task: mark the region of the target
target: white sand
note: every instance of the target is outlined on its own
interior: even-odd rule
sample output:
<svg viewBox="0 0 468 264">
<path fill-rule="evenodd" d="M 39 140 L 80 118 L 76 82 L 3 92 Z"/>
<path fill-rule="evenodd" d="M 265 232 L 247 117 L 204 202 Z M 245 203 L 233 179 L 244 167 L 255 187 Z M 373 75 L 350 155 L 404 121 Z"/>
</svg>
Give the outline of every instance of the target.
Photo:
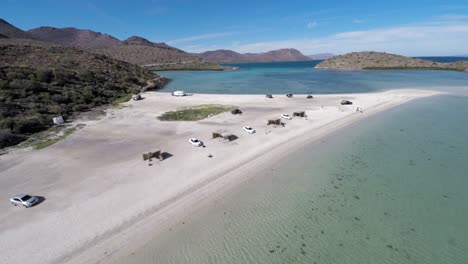
<svg viewBox="0 0 468 264">
<path fill-rule="evenodd" d="M 255 171 L 279 160 L 302 145 L 318 139 L 338 129 L 376 113 L 414 99 L 438 94 L 434 91 L 412 90 L 407 89 L 367 94 L 316 95 L 314 99 L 306 100 L 304 95 L 287 98 L 283 95 L 278 95 L 273 99 L 268 99 L 263 95 L 197 95 L 186 97 L 173 97 L 165 93 L 147 93 L 142 101 L 125 103 L 128 107 L 110 110 L 101 120 L 86 122 L 87 126 L 59 143 L 39 151 L 16 151 L 0 157 L 0 263 L 108 263 L 142 245 L 156 234 L 158 229 L 170 227 L 215 195 L 222 195 L 223 188 L 235 185 L 254 175 Z M 238 116 L 226 113 L 196 122 L 160 122 L 156 117 L 164 112 L 184 106 L 212 103 L 238 105 L 245 114 Z M 7 201 L 12 195 L 23 192 L 43 196 L 47 199 L 37 206 L 29 209 L 11 206 Z M 292 115 L 292 111 L 306 111 L 308 119 L 283 120 L 287 126 L 274 128 L 266 125 L 267 119 L 276 118 L 285 113 Z M 142 160 L 142 153 L 157 149 L 169 152 L 173 156 L 161 162 L 154 161 L 152 167 Z M 211 132 L 222 128 L 240 137 L 232 142 L 224 142 L 218 139 L 211 139 Z M 205 143 L 206 148 L 195 148 L 187 142 L 190 137 L 197 137 Z M 245 124 L 254 127 L 258 133 L 250 135 L 241 130 Z M 349 99 L 355 103 L 351 106 L 339 106 L 340 99 Z M 356 113 L 356 107 L 364 108 L 364 113 Z"/>
</svg>

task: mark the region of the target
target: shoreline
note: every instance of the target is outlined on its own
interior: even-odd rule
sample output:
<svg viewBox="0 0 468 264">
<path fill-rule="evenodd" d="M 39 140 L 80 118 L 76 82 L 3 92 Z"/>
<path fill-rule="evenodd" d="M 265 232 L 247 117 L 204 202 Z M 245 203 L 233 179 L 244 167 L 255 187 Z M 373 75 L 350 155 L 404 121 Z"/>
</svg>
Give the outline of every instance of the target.
<svg viewBox="0 0 468 264">
<path fill-rule="evenodd" d="M 165 198 L 158 201 L 145 200 L 141 206 L 135 206 L 129 213 L 121 215 L 121 219 L 112 225 L 108 224 L 106 228 L 98 230 L 99 234 L 94 233 L 94 237 L 72 247 L 69 245 L 67 250 L 62 249 L 60 256 L 46 259 L 47 263 L 105 263 L 114 261 L 128 254 L 134 249 L 142 246 L 157 233 L 165 230 L 174 224 L 170 219 L 182 219 L 201 206 L 205 205 L 221 194 L 223 190 L 233 188 L 253 176 L 249 176 L 269 164 L 279 161 L 281 157 L 295 151 L 303 145 L 316 142 L 324 137 L 358 121 L 412 100 L 442 93 L 432 91 L 410 90 L 394 90 L 369 94 L 325 95 L 318 95 L 334 101 L 342 97 L 356 98 L 357 101 L 367 96 L 371 105 L 365 108 L 364 114 L 354 112 L 356 105 L 352 106 L 352 110 L 341 113 L 333 112 L 341 108 L 331 109 L 332 118 L 317 125 L 313 124 L 305 128 L 298 124 L 296 131 L 282 131 L 277 135 L 273 135 L 279 142 L 265 143 L 260 147 L 250 151 L 242 146 L 220 146 L 215 148 L 221 152 L 226 151 L 227 157 L 236 151 L 227 152 L 225 148 L 235 148 L 247 151 L 245 157 L 236 157 L 231 161 L 226 161 L 219 166 L 203 171 L 195 170 L 190 173 L 206 174 L 192 181 L 183 188 L 175 188 L 169 191 Z M 259 100 L 260 95 L 196 95 L 188 103 L 204 103 L 211 100 L 220 100 L 212 97 L 218 97 L 225 101 L 238 101 Z M 111 185 L 113 191 L 119 192 L 119 186 L 124 183 L 142 187 L 143 183 L 121 178 L 116 186 Z M 89 129 L 98 129 L 101 123 L 113 122 L 113 119 L 106 118 L 91 123 Z M 160 100 L 160 96 L 172 98 L 166 100 L 178 100 L 162 93 L 153 93 L 148 99 Z M 257 109 L 258 113 L 264 113 L 268 110 L 275 112 L 279 110 L 269 108 L 270 101 L 266 101 L 265 109 Z M 214 117 L 215 122 L 223 123 L 226 118 L 233 118 L 228 114 L 221 117 Z M 278 97 L 281 102 L 287 105 L 293 103 L 292 99 Z M 311 119 L 317 111 L 321 117 L 328 109 L 324 111 L 311 110 Z M 65 145 L 79 135 L 74 135 L 58 145 Z M 127 165 L 123 161 L 117 164 L 134 168 L 136 162 Z M 206 120 L 198 121 L 202 127 L 209 125 Z M 158 165 L 162 167 L 169 163 L 170 159 Z M 113 111 L 115 116 L 126 109 Z M 138 107 L 138 103 L 130 102 L 130 106 Z M 112 210 L 108 214 L 118 218 Z M 284 128 L 277 128 L 272 135 Z M 293 100 L 307 100 L 302 98 L 294 98 Z M 280 140 L 282 132 L 286 138 Z M 168 168 L 170 173 L 178 173 L 172 172 L 174 168 Z M 173 179 L 166 182 L 175 184 Z M 129 191 L 134 192 L 134 188 L 129 187 Z M 374 102 L 377 95 L 379 103 Z M 216 145 L 214 141 L 207 145 Z M 141 168 L 142 174 L 146 168 Z M 269 136 L 257 135 L 264 138 Z M 249 105 L 244 108 L 249 110 Z M 157 115 L 157 111 L 151 114 Z"/>
</svg>

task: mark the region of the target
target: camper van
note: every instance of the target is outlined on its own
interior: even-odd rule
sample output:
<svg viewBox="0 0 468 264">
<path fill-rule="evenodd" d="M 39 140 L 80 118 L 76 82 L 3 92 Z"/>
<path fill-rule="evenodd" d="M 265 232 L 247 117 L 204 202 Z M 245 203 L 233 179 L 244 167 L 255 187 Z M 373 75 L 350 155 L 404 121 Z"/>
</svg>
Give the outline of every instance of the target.
<svg viewBox="0 0 468 264">
<path fill-rule="evenodd" d="M 185 96 L 185 95 L 184 91 L 175 91 L 171 94 L 174 96 Z"/>
</svg>

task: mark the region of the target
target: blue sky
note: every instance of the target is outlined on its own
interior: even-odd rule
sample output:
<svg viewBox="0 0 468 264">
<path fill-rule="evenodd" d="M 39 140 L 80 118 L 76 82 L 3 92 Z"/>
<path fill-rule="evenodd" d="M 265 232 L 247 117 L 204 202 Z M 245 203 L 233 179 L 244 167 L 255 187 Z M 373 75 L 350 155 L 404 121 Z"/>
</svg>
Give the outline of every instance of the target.
<svg viewBox="0 0 468 264">
<path fill-rule="evenodd" d="M 235 1 L 189 0 L 135 0 L 131 1 L 105 0 L 72 1 L 58 0 L 1 0 L 0 9 L 0 17 L 24 30 L 44 25 L 58 27 L 75 27 L 108 33 L 120 39 L 124 39 L 132 35 L 138 35 L 157 42 L 163 41 L 169 44 L 188 51 L 197 52 L 216 49 L 231 49 L 241 52 L 261 52 L 281 48 L 296 48 L 306 54 L 329 52 L 340 54 L 352 51 L 373 50 L 390 52 L 413 56 L 434 55 L 461 55 L 468 54 L 468 1 L 453 0 L 449 1 L 433 0 L 421 1 L 401 0 L 385 1 L 355 0 L 351 1 L 316 1 L 308 0 L 271 1 L 239 0 Z"/>
</svg>

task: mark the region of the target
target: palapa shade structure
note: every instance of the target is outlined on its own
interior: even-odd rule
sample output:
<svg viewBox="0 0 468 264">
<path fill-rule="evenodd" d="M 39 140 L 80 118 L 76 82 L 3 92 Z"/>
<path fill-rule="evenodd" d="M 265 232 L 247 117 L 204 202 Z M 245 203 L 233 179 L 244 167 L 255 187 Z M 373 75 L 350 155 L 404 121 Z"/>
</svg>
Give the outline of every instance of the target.
<svg viewBox="0 0 468 264">
<path fill-rule="evenodd" d="M 218 138 L 220 138 L 231 141 L 235 140 L 237 138 L 234 134 L 226 132 L 227 131 L 217 131 L 212 133 L 212 137 L 213 139 Z"/>
<path fill-rule="evenodd" d="M 298 116 L 296 117 L 305 117 L 306 115 L 305 116 L 305 111 L 296 111 L 298 112 L 294 112 L 293 115 L 294 117 Z"/>
<path fill-rule="evenodd" d="M 143 159 L 144 161 L 149 160 L 153 158 L 154 158 L 158 159 L 162 161 L 164 158 L 162 154 L 161 150 L 157 150 L 153 152 L 144 153 L 143 155 Z"/>
<path fill-rule="evenodd" d="M 267 123 L 267 125 L 281 125 L 281 119 L 269 119 Z"/>
</svg>

